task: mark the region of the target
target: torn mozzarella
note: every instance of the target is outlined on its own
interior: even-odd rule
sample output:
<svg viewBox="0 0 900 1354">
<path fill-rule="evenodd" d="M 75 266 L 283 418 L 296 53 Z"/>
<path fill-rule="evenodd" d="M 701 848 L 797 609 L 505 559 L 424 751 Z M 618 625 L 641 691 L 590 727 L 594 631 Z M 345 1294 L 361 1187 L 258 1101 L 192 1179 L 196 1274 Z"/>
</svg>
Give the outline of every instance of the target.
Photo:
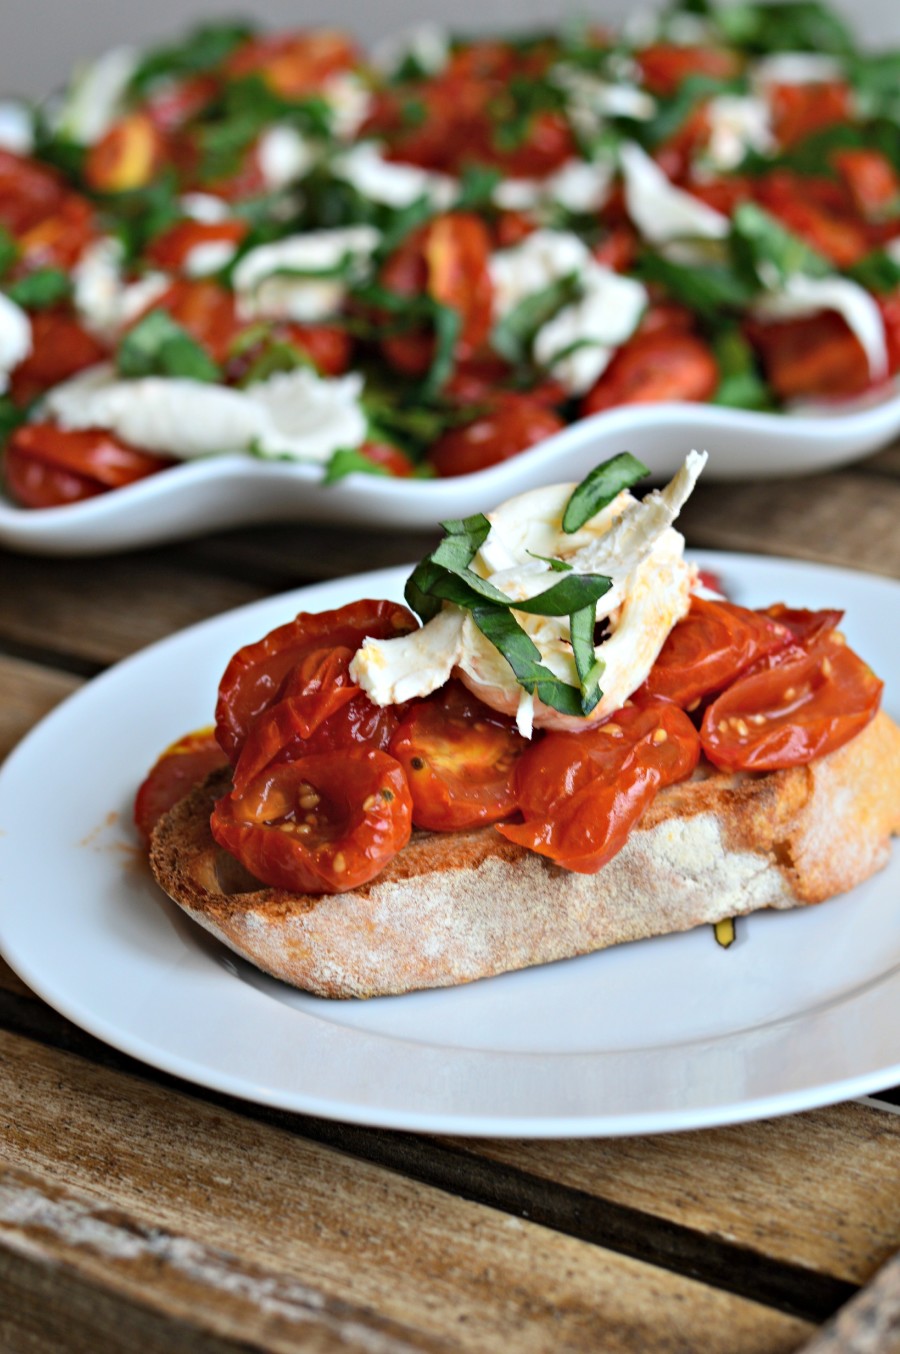
<svg viewBox="0 0 900 1354">
<path fill-rule="evenodd" d="M 10 373 L 32 352 L 32 332 L 31 323 L 27 313 L 4 293 L 0 292 L 0 394 L 8 389 Z"/>
<path fill-rule="evenodd" d="M 548 368 L 570 394 L 579 395 L 590 389 L 609 363 L 615 350 L 635 332 L 649 300 L 647 291 L 640 282 L 621 275 L 591 260 L 581 275 L 583 293 L 580 299 L 564 307 L 537 332 L 533 347 L 534 358 L 539 364 Z"/>
<path fill-rule="evenodd" d="M 749 151 L 765 154 L 773 150 L 775 145 L 769 108 L 765 100 L 757 97 L 737 95 L 721 95 L 710 100 L 706 107 L 706 114 L 709 124 L 709 136 L 702 159 L 705 165 L 717 173 L 733 170 L 743 161 Z"/>
<path fill-rule="evenodd" d="M 623 172 L 626 204 L 629 215 L 643 237 L 652 243 L 660 245 L 683 239 L 722 240 L 730 233 L 730 223 L 727 217 L 690 194 L 672 184 L 661 168 L 635 143 L 629 142 L 620 147 L 620 164 Z"/>
<path fill-rule="evenodd" d="M 340 140 L 349 140 L 354 137 L 371 112 L 374 97 L 359 76 L 353 72 L 341 71 L 327 78 L 321 88 L 321 95 L 330 108 L 333 134 Z"/>
<path fill-rule="evenodd" d="M 427 625 L 404 636 L 388 640 L 366 638 L 352 660 L 349 668 L 351 678 L 363 688 L 375 704 L 386 706 L 429 694 L 446 683 L 461 655 L 464 614 L 458 607 L 447 607 L 436 615 Z"/>
<path fill-rule="evenodd" d="M 73 80 L 56 105 L 51 109 L 50 120 L 54 130 L 80 145 L 91 145 L 97 142 L 125 111 L 125 98 L 130 82 L 139 62 L 140 54 L 134 47 L 121 46 L 107 51 L 95 61 L 77 71 Z"/>
<path fill-rule="evenodd" d="M 101 237 L 88 246 L 72 270 L 73 296 L 75 308 L 86 329 L 98 338 L 111 341 L 158 298 L 171 284 L 171 276 L 154 270 L 131 282 L 126 282 L 122 272 L 124 253 L 121 242 L 113 237 Z"/>
<path fill-rule="evenodd" d="M 836 57 L 827 54 L 808 52 L 778 52 L 760 59 L 754 63 L 750 72 L 751 87 L 766 94 L 773 85 L 801 85 L 826 83 L 841 80 L 844 75 L 844 64 Z"/>
<path fill-rule="evenodd" d="M 547 229 L 534 231 L 518 244 L 493 254 L 489 262 L 495 318 L 501 319 L 529 296 L 571 276 L 580 274 L 592 260 L 589 249 L 575 233 Z"/>
<path fill-rule="evenodd" d="M 326 462 L 336 450 L 357 448 L 366 440 L 368 423 L 360 402 L 363 380 L 357 372 L 335 379 L 321 378 L 307 368 L 299 368 L 293 371 L 275 374 L 266 381 L 249 387 L 247 394 L 264 413 L 266 425 L 253 443 L 256 453 L 267 457 Z"/>
<path fill-rule="evenodd" d="M 349 183 L 367 200 L 395 208 L 403 208 L 423 198 L 441 210 L 447 209 L 458 196 L 459 186 L 452 177 L 422 169 L 414 165 L 390 162 L 384 158 L 381 145 L 367 140 L 335 158 L 331 167 L 334 176 Z"/>
<path fill-rule="evenodd" d="M 359 225 L 293 235 L 258 247 L 245 254 L 234 270 L 233 283 L 241 319 L 286 318 L 301 321 L 313 321 L 333 315 L 339 308 L 346 294 L 349 276 L 359 274 L 380 242 L 380 233 L 371 226 Z"/>
<path fill-rule="evenodd" d="M 497 206 L 510 211 L 528 211 L 558 204 L 568 211 L 577 214 L 589 214 L 599 210 L 607 200 L 615 169 L 612 159 L 589 161 L 572 158 L 545 179 L 503 179 L 494 190 L 492 196 Z"/>
<path fill-rule="evenodd" d="M 256 160 L 267 189 L 276 190 L 286 187 L 309 172 L 317 157 L 314 147 L 295 127 L 283 124 L 275 124 L 262 133 L 256 147 Z"/>
<path fill-rule="evenodd" d="M 216 224 L 228 219 L 231 215 L 231 209 L 228 203 L 222 199 L 212 194 L 200 192 L 191 192 L 182 195 L 178 200 L 178 205 L 186 217 L 207 224 Z"/>
</svg>

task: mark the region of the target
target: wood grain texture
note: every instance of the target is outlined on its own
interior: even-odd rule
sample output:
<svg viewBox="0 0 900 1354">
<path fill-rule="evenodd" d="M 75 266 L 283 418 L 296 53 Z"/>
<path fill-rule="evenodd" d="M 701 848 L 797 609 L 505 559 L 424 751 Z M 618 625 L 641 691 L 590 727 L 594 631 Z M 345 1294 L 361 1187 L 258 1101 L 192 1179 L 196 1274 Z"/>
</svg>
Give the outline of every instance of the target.
<svg viewBox="0 0 900 1354">
<path fill-rule="evenodd" d="M 679 526 L 690 545 L 804 558 L 900 577 L 900 482 L 848 471 L 841 473 L 771 482 L 699 485 L 679 518 Z"/>
<path fill-rule="evenodd" d="M 457 1350 L 502 1351 L 694 1351 L 701 1346 L 711 1354 L 765 1354 L 792 1350 L 811 1332 L 809 1325 L 664 1271 L 471 1203 L 262 1124 L 238 1118 L 216 1107 L 6 1035 L 0 1035 L 0 1102 L 4 1107 L 0 1160 L 59 1189 L 74 1191 L 127 1216 L 131 1228 L 160 1228 L 234 1257 L 245 1265 L 302 1284 L 326 1301 L 343 1301 Z M 36 1264 L 47 1258 L 37 1246 Z"/>
<path fill-rule="evenodd" d="M 900 1354 L 900 1254 L 887 1263 L 866 1290 L 849 1302 L 826 1327 L 804 1347 L 800 1354 Z"/>
<path fill-rule="evenodd" d="M 475 1152 L 589 1194 L 622 1203 L 783 1260 L 857 1283 L 865 1283 L 900 1245 L 900 1190 L 885 1187 L 887 1181 L 900 1180 L 900 1117 L 852 1102 L 800 1115 L 702 1132 L 582 1142 L 519 1142 L 455 1140 L 456 1148 Z"/>
<path fill-rule="evenodd" d="M 0 558 L 4 584 L 0 592 L 0 638 L 7 648 L 12 644 L 26 647 L 46 656 L 49 665 L 64 666 L 68 660 L 101 668 L 179 629 L 265 595 L 265 588 L 239 580 L 218 577 L 203 571 L 187 572 L 174 555 L 156 551 L 114 559 L 58 560 L 10 556 Z"/>
<path fill-rule="evenodd" d="M 67 674 L 53 671 L 36 664 L 0 656 L 0 760 L 4 758 L 25 733 L 57 704 L 81 685 L 79 678 Z"/>
</svg>

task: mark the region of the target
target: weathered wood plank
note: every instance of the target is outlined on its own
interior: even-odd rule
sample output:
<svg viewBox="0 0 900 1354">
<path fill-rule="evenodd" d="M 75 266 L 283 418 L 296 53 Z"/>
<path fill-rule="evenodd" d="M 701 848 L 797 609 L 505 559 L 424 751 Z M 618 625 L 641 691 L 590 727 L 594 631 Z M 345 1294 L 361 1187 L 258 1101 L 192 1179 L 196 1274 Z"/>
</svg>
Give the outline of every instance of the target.
<svg viewBox="0 0 900 1354">
<path fill-rule="evenodd" d="M 771 482 L 699 485 L 678 521 L 690 545 L 804 558 L 900 577 L 900 483 L 848 471 L 836 474 Z"/>
<path fill-rule="evenodd" d="M 323 1300 L 348 1302 L 432 1339 L 443 1336 L 455 1350 L 516 1351 L 693 1351 L 701 1346 L 711 1354 L 764 1354 L 792 1350 L 810 1330 L 809 1325 L 679 1276 L 460 1199 L 288 1133 L 4 1034 L 0 1038 L 0 1101 L 5 1107 L 0 1160 L 126 1213 L 132 1227 L 163 1228 L 237 1257 L 239 1264 L 269 1270 L 276 1255 L 278 1273 L 321 1294 Z"/>
<path fill-rule="evenodd" d="M 900 1354 L 900 1254 L 886 1264 L 866 1290 L 851 1300 L 799 1354 Z"/>
<path fill-rule="evenodd" d="M 111 663 L 174 631 L 265 595 L 265 588 L 236 579 L 220 578 L 203 571 L 187 571 L 176 553 L 157 551 L 115 559 L 60 561 L 12 555 L 2 557 L 3 587 L 0 591 L 0 645 L 26 646 L 42 654 L 66 656 L 99 666 Z"/>
<path fill-rule="evenodd" d="M 866 1283 L 887 1257 L 900 1247 L 900 1190 L 885 1188 L 885 1182 L 900 1179 L 900 1116 L 852 1102 L 800 1115 L 715 1130 L 653 1137 L 583 1142 L 548 1142 L 458 1141 L 455 1145 L 562 1184 L 665 1217 L 676 1223 L 752 1247 L 767 1255 L 859 1283 Z"/>
<path fill-rule="evenodd" d="M 50 670 L 35 664 L 0 656 L 0 691 L 2 695 L 0 702 L 0 761 L 4 758 L 12 748 L 34 724 L 81 684 L 79 678 Z"/>
</svg>

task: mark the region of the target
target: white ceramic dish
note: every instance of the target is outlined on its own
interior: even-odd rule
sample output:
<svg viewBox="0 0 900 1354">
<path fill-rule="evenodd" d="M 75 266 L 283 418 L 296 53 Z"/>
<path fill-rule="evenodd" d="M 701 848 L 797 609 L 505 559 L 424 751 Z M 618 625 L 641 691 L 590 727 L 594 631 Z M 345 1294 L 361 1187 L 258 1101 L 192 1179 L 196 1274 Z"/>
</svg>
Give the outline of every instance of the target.
<svg viewBox="0 0 900 1354">
<path fill-rule="evenodd" d="M 20 509 L 0 496 L 0 544 L 21 551 L 51 555 L 101 554 L 152 545 L 230 527 L 265 521 L 327 522 L 407 529 L 432 529 L 438 522 L 491 508 L 514 494 L 551 482 L 578 480 L 604 458 L 628 449 L 645 461 L 656 479 L 670 478 L 692 446 L 711 452 L 704 480 L 776 478 L 818 472 L 859 457 L 889 442 L 900 430 L 900 389 L 840 406 L 840 410 L 810 410 L 787 415 L 754 413 L 700 404 L 630 405 L 585 419 L 513 459 L 476 474 L 441 480 L 401 480 L 357 473 L 329 487 L 321 484 L 321 470 L 316 466 L 261 461 L 234 455 L 193 462 L 79 504 L 44 510 Z"/>
<path fill-rule="evenodd" d="M 400 1129 L 505 1136 L 614 1135 L 692 1128 L 792 1112 L 900 1082 L 900 853 L 886 870 L 850 895 L 804 911 L 750 917 L 739 924 L 737 942 L 726 952 L 715 945 L 710 929 L 652 940 L 455 989 L 359 1002 L 329 1002 L 295 991 L 255 971 L 190 923 L 156 888 L 136 847 L 129 818 L 134 787 L 162 747 L 186 729 L 209 723 L 216 683 L 233 649 L 304 608 L 330 607 L 361 595 L 399 594 L 404 574 L 395 569 L 287 594 L 215 619 L 154 646 L 93 681 L 46 719 L 11 756 L 0 775 L 0 949 L 26 982 L 64 1015 L 126 1053 L 199 1084 L 285 1109 Z M 720 573 L 735 600 L 759 605 L 783 597 L 798 605 L 846 607 L 846 634 L 887 681 L 887 709 L 900 714 L 900 657 L 896 636 L 900 583 L 804 564 L 732 555 L 702 554 L 699 561 Z"/>
</svg>

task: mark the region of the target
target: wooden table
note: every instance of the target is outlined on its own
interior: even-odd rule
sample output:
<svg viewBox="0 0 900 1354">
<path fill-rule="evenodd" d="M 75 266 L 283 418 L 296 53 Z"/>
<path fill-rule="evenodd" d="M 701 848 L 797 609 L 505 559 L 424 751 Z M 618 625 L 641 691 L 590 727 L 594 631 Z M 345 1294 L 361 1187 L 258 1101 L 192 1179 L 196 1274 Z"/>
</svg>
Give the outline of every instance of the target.
<svg viewBox="0 0 900 1354">
<path fill-rule="evenodd" d="M 900 1089 L 802 1115 L 731 1128 L 621 1141 L 485 1141 L 438 1139 L 341 1125 L 253 1106 L 179 1082 L 110 1050 L 54 1014 L 0 963 L 0 1350 L 28 1354 L 65 1350 L 90 1352 L 359 1351 L 697 1351 L 722 1354 L 900 1349 L 900 1295 L 889 1270 L 877 1289 L 858 1294 L 900 1245 Z M 301 583 L 419 557 L 429 538 L 297 527 L 240 531 L 115 559 L 71 561 L 0 555 L 0 755 L 59 700 L 118 659 L 192 622 Z M 682 519 L 690 544 L 800 556 L 900 576 L 900 450 L 894 449 L 838 473 L 782 483 L 700 487 Z M 816 1331 L 857 1294 L 837 1331 Z"/>
</svg>

